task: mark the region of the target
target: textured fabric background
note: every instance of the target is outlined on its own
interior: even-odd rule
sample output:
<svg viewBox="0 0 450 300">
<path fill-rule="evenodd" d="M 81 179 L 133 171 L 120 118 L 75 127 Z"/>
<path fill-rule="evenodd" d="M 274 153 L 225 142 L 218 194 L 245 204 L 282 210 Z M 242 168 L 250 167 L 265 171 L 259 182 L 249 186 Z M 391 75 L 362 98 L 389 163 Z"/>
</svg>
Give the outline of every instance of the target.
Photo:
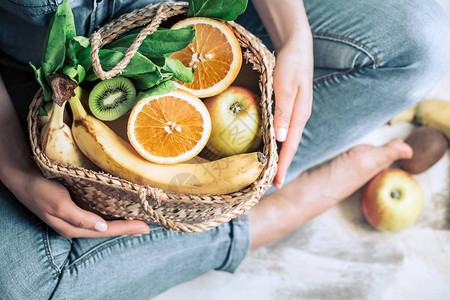
<svg viewBox="0 0 450 300">
<path fill-rule="evenodd" d="M 397 233 L 380 233 L 372 229 L 364 219 L 360 207 L 361 190 L 333 208 L 276 243 L 252 251 L 234 275 L 217 272 L 211 272 L 193 281 L 174 288 L 156 298 L 158 300 L 182 299 L 187 298 L 194 300 L 213 299 L 219 300 L 278 299 L 409 299 L 449 299 L 450 289 L 450 150 L 446 155 L 428 171 L 415 177 L 420 182 L 425 194 L 425 205 L 421 216 L 416 225 Z M 406 138 L 415 126 L 406 122 L 391 126 L 383 126 L 359 142 L 379 145 L 395 137 Z M 438 98 L 450 101 L 450 71 L 430 93 L 426 98 Z M 437 0 L 447 12 L 450 17 L 450 0 Z"/>
</svg>

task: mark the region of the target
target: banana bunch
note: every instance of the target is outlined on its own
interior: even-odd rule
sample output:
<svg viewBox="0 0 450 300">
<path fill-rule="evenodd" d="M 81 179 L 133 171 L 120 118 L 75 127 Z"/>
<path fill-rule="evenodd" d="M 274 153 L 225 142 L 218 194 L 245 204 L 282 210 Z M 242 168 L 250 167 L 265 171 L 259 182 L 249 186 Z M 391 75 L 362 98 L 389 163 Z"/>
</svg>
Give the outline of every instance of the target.
<svg viewBox="0 0 450 300">
<path fill-rule="evenodd" d="M 162 165 L 149 162 L 140 156 L 128 142 L 123 139 L 97 118 L 87 114 L 78 97 L 74 97 L 69 101 L 73 114 L 72 133 L 76 143 L 80 149 L 92 162 L 105 171 L 111 174 L 139 184 L 147 185 L 169 191 L 192 194 L 224 194 L 234 192 L 251 184 L 260 174 L 266 163 L 266 158 L 262 153 L 256 152 L 230 156 L 216 161 L 195 163 L 191 162 L 173 165 Z"/>
</svg>

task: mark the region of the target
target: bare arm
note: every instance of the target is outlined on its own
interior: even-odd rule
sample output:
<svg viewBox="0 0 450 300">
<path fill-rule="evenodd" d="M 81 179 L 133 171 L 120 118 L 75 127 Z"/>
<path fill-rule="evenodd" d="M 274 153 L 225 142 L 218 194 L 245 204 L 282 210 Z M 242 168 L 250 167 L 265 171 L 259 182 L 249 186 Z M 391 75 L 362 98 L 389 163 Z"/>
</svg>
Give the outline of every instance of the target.
<svg viewBox="0 0 450 300">
<path fill-rule="evenodd" d="M 36 168 L 32 161 L 31 154 L 24 135 L 19 121 L 14 108 L 7 93 L 7 92 L 0 75 L 0 128 L 2 129 L 0 132 L 0 180 L 8 187 L 12 186 L 18 177 L 22 176 L 21 171 Z"/>
<path fill-rule="evenodd" d="M 22 203 L 57 232 L 66 238 L 83 237 L 97 237 L 130 234 L 138 234 L 148 232 L 148 227 L 143 221 L 119 221 L 105 222 L 102 218 L 75 205 L 65 187 L 56 181 L 48 180 L 44 178 L 32 160 L 31 154 L 16 113 L 1 77 L 0 78 L 0 180 L 16 197 Z M 101 227 L 101 223 L 106 224 Z"/>
<path fill-rule="evenodd" d="M 273 182 L 276 187 L 280 188 L 283 182 L 288 168 L 296 152 L 306 123 L 311 113 L 312 101 L 313 65 L 313 57 L 312 36 L 304 6 L 302 0 L 253 0 L 254 5 L 264 24 L 277 51 L 277 62 L 274 75 L 275 109 L 274 124 L 276 137 L 279 142 L 283 142 L 278 163 L 278 172 Z"/>
</svg>

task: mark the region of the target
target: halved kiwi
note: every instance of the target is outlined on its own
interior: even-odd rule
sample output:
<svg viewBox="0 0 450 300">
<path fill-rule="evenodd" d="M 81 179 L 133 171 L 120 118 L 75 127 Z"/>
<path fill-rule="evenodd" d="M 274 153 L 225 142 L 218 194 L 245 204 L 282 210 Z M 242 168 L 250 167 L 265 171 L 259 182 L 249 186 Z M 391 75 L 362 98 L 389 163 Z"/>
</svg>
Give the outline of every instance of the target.
<svg viewBox="0 0 450 300">
<path fill-rule="evenodd" d="M 92 90 L 89 96 L 89 106 L 93 115 L 99 119 L 105 121 L 111 121 L 117 119 L 129 111 L 135 103 L 136 94 L 136 90 L 133 84 L 129 79 L 122 77 L 118 77 L 110 79 L 104 80 L 98 83 Z"/>
</svg>

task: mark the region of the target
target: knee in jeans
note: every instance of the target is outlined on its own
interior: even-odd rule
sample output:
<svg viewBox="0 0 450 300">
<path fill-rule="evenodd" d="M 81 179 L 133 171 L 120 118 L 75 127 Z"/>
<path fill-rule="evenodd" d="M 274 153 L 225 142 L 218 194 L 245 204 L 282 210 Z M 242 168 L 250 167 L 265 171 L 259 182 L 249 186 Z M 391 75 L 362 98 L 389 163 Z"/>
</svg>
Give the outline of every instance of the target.
<svg viewBox="0 0 450 300">
<path fill-rule="evenodd" d="M 450 66 L 450 23 L 443 9 L 436 3 L 432 0 L 403 0 L 399 1 L 384 1 L 386 6 L 387 22 L 388 24 L 392 22 L 392 29 L 388 38 L 390 42 L 385 44 L 388 49 L 389 57 L 385 62 L 387 66 L 398 67 L 423 74 L 428 72 L 437 73 L 444 73 Z"/>
</svg>

